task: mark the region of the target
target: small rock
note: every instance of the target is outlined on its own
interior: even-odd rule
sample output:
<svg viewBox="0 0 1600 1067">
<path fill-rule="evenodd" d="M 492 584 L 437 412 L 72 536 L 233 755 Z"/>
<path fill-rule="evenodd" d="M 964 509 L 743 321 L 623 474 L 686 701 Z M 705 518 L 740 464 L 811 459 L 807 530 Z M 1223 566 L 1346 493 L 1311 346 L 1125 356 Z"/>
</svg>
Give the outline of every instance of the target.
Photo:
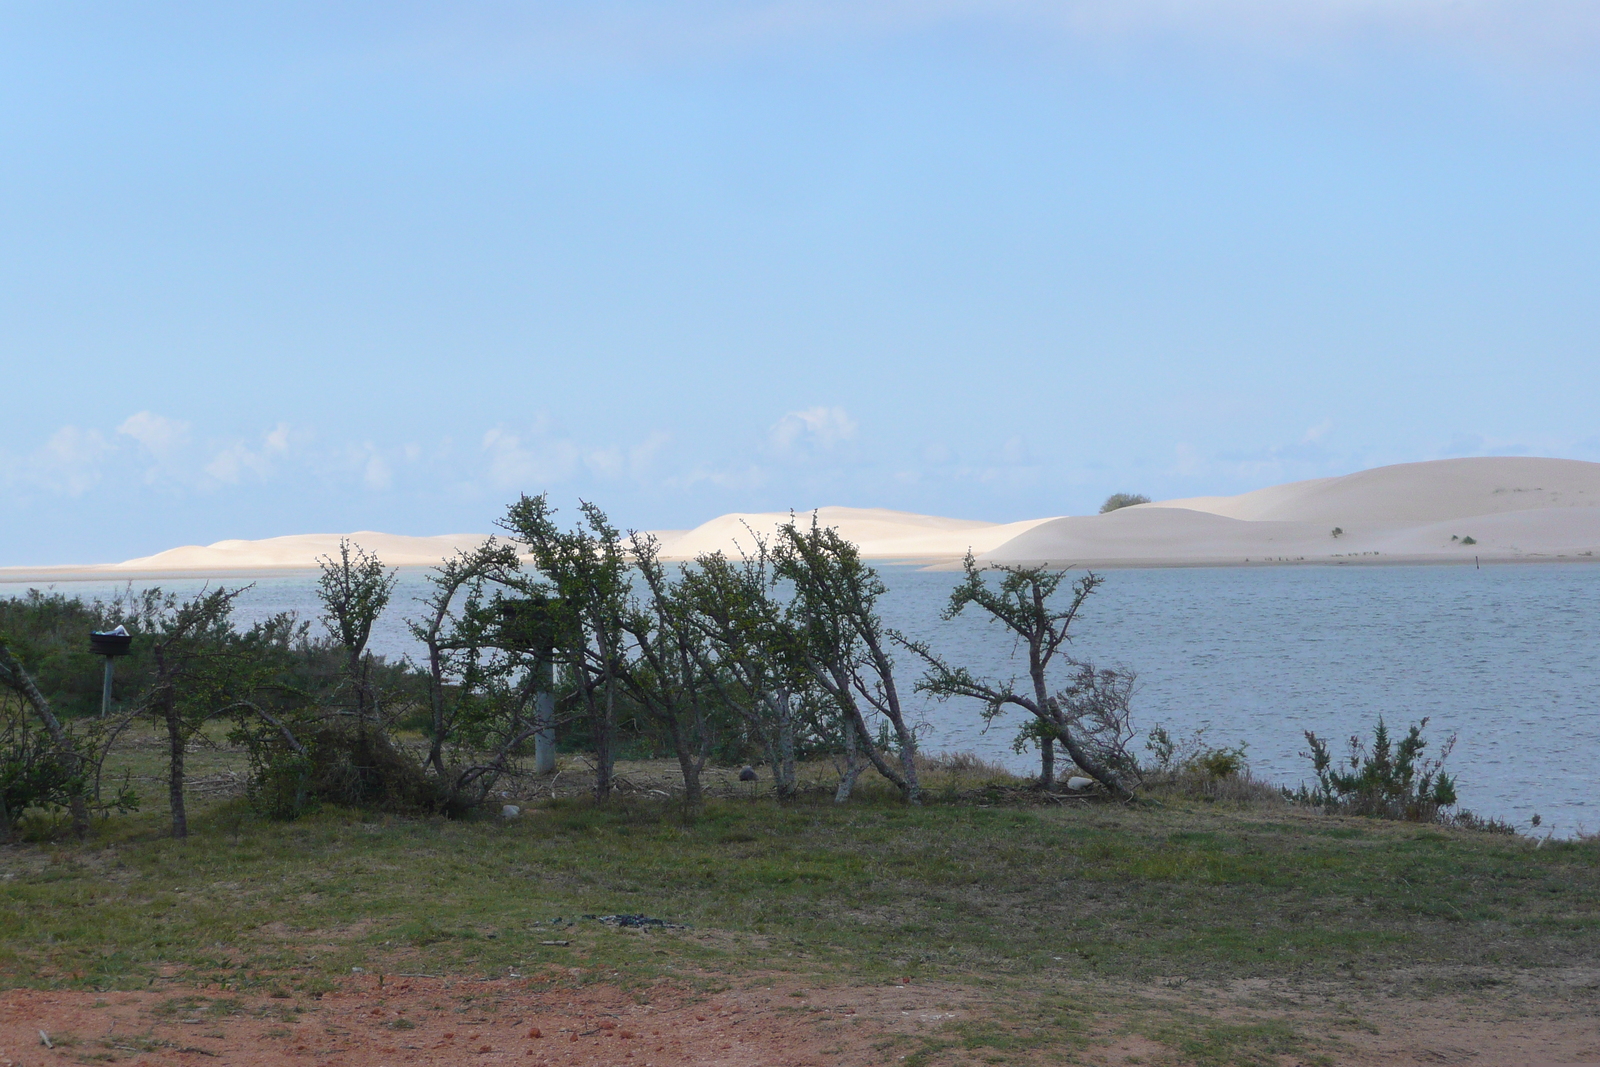
<svg viewBox="0 0 1600 1067">
<path fill-rule="evenodd" d="M 1079 791 L 1091 788 L 1096 784 L 1094 780 L 1090 778 L 1082 776 L 1072 776 L 1066 782 L 1067 788 L 1072 790 Z"/>
<path fill-rule="evenodd" d="M 542 1038 L 542 1030 L 538 1027 L 532 1027 L 528 1032 L 527 1037 L 534 1039 Z"/>
<path fill-rule="evenodd" d="M 520 816 L 521 810 L 518 805 L 507 804 L 502 807 L 501 816 L 508 819 Z"/>
</svg>

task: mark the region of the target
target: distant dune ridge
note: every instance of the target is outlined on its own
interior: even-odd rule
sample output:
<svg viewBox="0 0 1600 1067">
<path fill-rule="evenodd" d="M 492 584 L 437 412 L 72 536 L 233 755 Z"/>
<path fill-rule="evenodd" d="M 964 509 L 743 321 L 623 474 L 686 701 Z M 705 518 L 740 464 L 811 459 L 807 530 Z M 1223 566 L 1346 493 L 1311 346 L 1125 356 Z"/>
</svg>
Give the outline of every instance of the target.
<svg viewBox="0 0 1600 1067">
<path fill-rule="evenodd" d="M 1203 565 L 1284 562 L 1425 562 L 1600 558 L 1600 462 L 1513 457 L 1457 459 L 1394 465 L 1348 475 L 1279 485 L 1231 497 L 1198 497 L 1136 505 L 1104 515 L 1057 517 L 1002 524 L 877 509 L 826 507 L 817 509 L 818 520 L 858 544 L 865 558 L 951 566 L 969 550 L 986 562 L 1074 565 Z M 217 574 L 312 568 L 346 536 L 393 566 L 429 565 L 485 540 L 481 533 L 414 537 L 364 531 L 348 535 L 310 534 L 178 548 L 121 563 L 73 567 L 0 569 L 0 580 L 107 578 L 170 574 Z M 689 531 L 657 531 L 665 559 L 689 559 L 712 550 L 736 556 L 755 547 L 753 533 L 770 539 L 789 512 L 725 514 Z"/>
</svg>

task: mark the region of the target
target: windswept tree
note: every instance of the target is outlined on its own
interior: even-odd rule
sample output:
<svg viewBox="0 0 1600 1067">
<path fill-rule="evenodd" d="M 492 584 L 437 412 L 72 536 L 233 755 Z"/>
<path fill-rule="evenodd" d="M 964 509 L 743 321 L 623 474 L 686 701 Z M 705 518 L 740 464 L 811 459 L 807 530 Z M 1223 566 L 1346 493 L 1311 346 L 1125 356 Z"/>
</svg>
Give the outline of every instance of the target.
<svg viewBox="0 0 1600 1067">
<path fill-rule="evenodd" d="M 1059 741 L 1077 767 L 1116 796 L 1129 796 L 1131 764 L 1125 757 L 1128 700 L 1132 689 L 1132 676 L 1116 670 L 1100 670 L 1073 660 L 1063 650 L 1071 638 L 1070 630 L 1084 604 L 1104 579 L 1090 572 L 1066 587 L 1067 573 L 1042 567 L 998 567 L 1000 582 L 991 585 L 969 551 L 964 561 L 964 581 L 954 590 L 942 617 L 950 621 L 973 605 L 1010 631 L 1026 654 L 1027 679 L 978 677 L 965 667 L 952 667 L 925 645 L 913 645 L 929 666 L 917 689 L 942 699 L 955 696 L 975 698 L 983 702 L 983 715 L 990 721 L 1012 707 L 1034 716 L 1028 733 L 1041 743 L 1042 785 L 1048 788 L 1054 780 L 1053 745 Z M 1062 687 L 1052 694 L 1053 676 L 1065 672 Z"/>
<path fill-rule="evenodd" d="M 231 619 L 238 597 L 251 587 L 208 590 L 171 606 L 150 621 L 151 673 L 134 711 L 148 716 L 167 733 L 169 801 L 174 838 L 188 836 L 186 797 L 186 751 L 208 722 L 228 714 L 235 718 L 258 717 L 281 731 L 287 728 L 263 705 L 262 692 L 279 687 L 282 663 L 295 639 L 305 631 L 291 613 L 281 613 L 240 632 Z"/>
<path fill-rule="evenodd" d="M 386 608 L 393 592 L 397 572 L 386 568 L 378 557 L 346 539 L 340 538 L 338 559 L 322 556 L 317 594 L 324 607 L 323 620 L 344 653 L 346 681 L 358 732 L 365 732 L 370 722 L 380 714 L 379 695 L 373 681 L 373 658 L 367 649 L 373 627 Z"/>
<path fill-rule="evenodd" d="M 580 504 L 581 523 L 573 529 L 561 529 L 545 495 L 520 497 L 499 524 L 531 554 L 538 577 L 533 583 L 549 591 L 557 637 L 554 651 L 559 663 L 567 669 L 586 714 L 596 757 L 595 797 L 603 801 L 612 793 L 616 750 L 616 711 L 625 663 L 626 634 L 623 625 L 631 588 L 626 557 L 619 532 L 595 504 Z"/>
<path fill-rule="evenodd" d="M 493 709 L 485 694 L 503 689 L 506 675 L 516 668 L 495 645 L 503 627 L 503 614 L 490 588 L 513 580 L 520 564 L 513 546 L 493 540 L 447 559 L 428 576 L 432 592 L 421 600 L 425 610 L 422 619 L 408 622 L 411 633 L 426 649 L 429 687 L 430 745 L 425 763 L 437 775 L 446 775 L 445 748 L 451 739 L 465 733 L 481 740 L 492 728 Z"/>
<path fill-rule="evenodd" d="M 797 737 L 801 720 L 798 706 L 807 688 L 806 671 L 796 669 L 795 657 L 788 654 L 782 604 L 773 596 L 768 545 L 757 537 L 755 554 L 734 562 L 717 552 L 700 556 L 681 578 L 681 596 L 689 607 L 688 622 L 699 631 L 701 639 L 691 645 L 708 686 L 716 692 L 719 702 L 741 718 L 750 737 L 760 745 L 772 770 L 775 791 L 781 800 L 794 797 L 797 788 Z"/>
<path fill-rule="evenodd" d="M 686 807 L 692 810 L 701 806 L 703 799 L 700 777 L 714 743 L 715 687 L 711 681 L 704 634 L 694 623 L 692 601 L 685 594 L 681 581 L 670 580 L 659 558 L 660 543 L 649 533 L 634 532 L 630 537 L 631 551 L 643 582 L 643 591 L 629 598 L 620 624 L 630 640 L 632 653 L 622 676 L 629 692 L 645 712 L 668 735 L 684 781 Z"/>
<path fill-rule="evenodd" d="M 845 799 L 858 772 L 857 756 L 862 754 L 881 775 L 894 784 L 908 803 L 920 803 L 915 730 L 901 701 L 888 646 L 899 638 L 885 627 L 875 608 L 878 600 L 887 590 L 875 571 L 861 561 L 857 547 L 832 528 L 822 527 L 814 514 L 809 528 L 800 528 L 793 519 L 779 529 L 774 552 L 774 576 L 792 585 L 792 598 L 786 614 L 784 648 L 824 692 L 840 718 L 847 766 L 837 799 Z M 880 723 L 893 735 L 888 744 L 878 736 Z"/>
</svg>

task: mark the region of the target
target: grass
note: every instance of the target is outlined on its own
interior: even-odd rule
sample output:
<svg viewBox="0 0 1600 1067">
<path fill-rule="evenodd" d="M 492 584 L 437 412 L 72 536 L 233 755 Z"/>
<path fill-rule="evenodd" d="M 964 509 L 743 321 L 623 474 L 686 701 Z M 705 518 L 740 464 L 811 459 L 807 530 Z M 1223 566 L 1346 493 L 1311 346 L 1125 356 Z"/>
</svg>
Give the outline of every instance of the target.
<svg viewBox="0 0 1600 1067">
<path fill-rule="evenodd" d="M 707 987 L 753 973 L 783 972 L 802 985 L 901 980 L 1028 992 L 1010 1023 L 953 1029 L 904 1052 L 915 1063 L 951 1046 L 1006 1058 L 1008 1048 L 1072 1047 L 1090 1030 L 1095 1009 L 1051 992 L 1111 982 L 1175 985 L 1267 978 L 1373 987 L 1411 981 L 1414 995 L 1488 988 L 1501 974 L 1593 963 L 1600 951 L 1600 848 L 1592 842 L 1534 844 L 1518 837 L 1302 814 L 1290 808 L 1187 803 L 1015 807 L 950 801 L 910 810 L 871 790 L 844 807 L 816 799 L 781 808 L 765 799 L 713 801 L 691 822 L 669 803 L 552 801 L 513 821 L 410 820 L 331 810 L 292 824 L 258 821 L 237 799 L 197 804 L 190 840 L 162 837 L 164 811 L 110 820 L 93 841 L 0 849 L 0 975 L 7 984 L 92 989 L 141 988 L 173 976 L 235 992 L 318 994 L 349 973 L 551 974 L 564 980 L 643 984 L 664 976 Z M 1282 1021 L 1218 1021 L 1161 1008 L 1136 1025 L 1192 1063 L 1270 1063 L 1288 1053 L 1312 1063 L 1304 1037 Z M 639 912 L 688 927 L 642 934 L 608 927 L 591 917 Z"/>
</svg>

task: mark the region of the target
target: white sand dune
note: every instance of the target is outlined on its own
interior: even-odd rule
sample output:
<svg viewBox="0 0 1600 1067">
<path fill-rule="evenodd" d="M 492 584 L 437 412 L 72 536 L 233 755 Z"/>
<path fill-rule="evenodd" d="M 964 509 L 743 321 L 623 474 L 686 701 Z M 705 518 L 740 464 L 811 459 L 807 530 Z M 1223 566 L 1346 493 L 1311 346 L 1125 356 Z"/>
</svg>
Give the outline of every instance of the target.
<svg viewBox="0 0 1600 1067">
<path fill-rule="evenodd" d="M 1394 465 L 1349 475 L 1280 485 L 1236 496 L 1178 499 L 1127 508 L 1102 516 L 1057 519 L 1037 526 L 982 556 L 988 561 L 1105 564 L 1182 564 L 1305 561 L 1419 562 L 1593 557 L 1600 552 L 1600 463 L 1519 457 L 1461 459 Z"/>
<path fill-rule="evenodd" d="M 1344 476 L 1283 484 L 1231 497 L 1201 497 L 1163 501 L 1140 508 L 1179 508 L 1246 520 L 1285 520 L 1337 525 L 1383 521 L 1436 522 L 1504 512 L 1566 507 L 1600 507 L 1600 463 L 1570 460 L 1518 457 L 1455 459 L 1402 464 L 1371 469 Z"/>
<path fill-rule="evenodd" d="M 1395 465 L 1338 477 L 1280 485 L 1232 497 L 1197 497 L 1139 505 L 1104 515 L 1049 518 L 1001 524 L 879 509 L 823 507 L 817 518 L 857 544 L 865 558 L 950 566 L 970 549 L 985 561 L 1094 565 L 1199 565 L 1277 562 L 1430 562 L 1600 558 L 1600 463 L 1530 458 L 1473 458 Z M 478 534 L 411 537 L 363 531 L 352 534 L 310 534 L 178 548 L 121 563 L 81 567 L 0 569 L 0 581 L 61 580 L 171 574 L 215 575 L 316 568 L 318 557 L 334 553 L 343 535 L 395 566 L 431 565 L 486 538 Z M 725 514 L 689 531 L 656 531 L 665 559 L 689 559 L 712 550 L 735 556 L 754 548 L 753 532 L 770 539 L 789 512 Z"/>
<path fill-rule="evenodd" d="M 225 540 L 205 546 L 184 546 L 118 563 L 36 568 L 0 568 L 0 581 L 75 580 L 170 575 L 224 575 L 318 568 L 321 556 L 337 556 L 340 539 L 347 538 L 391 566 L 435 565 L 458 550 L 468 550 L 486 541 L 486 534 L 462 534 L 418 537 L 367 531 L 344 534 L 300 534 L 257 540 Z"/>
<path fill-rule="evenodd" d="M 260 540 L 225 540 L 206 546 L 186 546 L 108 566 L 108 570 L 153 571 L 217 571 L 229 569 L 278 569 L 317 568 L 320 557 L 337 555 L 341 539 L 347 539 L 392 566 L 432 565 L 460 550 L 469 550 L 486 541 L 485 534 L 463 534 L 428 536 L 407 536 L 360 530 L 349 534 L 308 534 L 283 536 Z"/>
<path fill-rule="evenodd" d="M 838 529 L 841 535 L 856 544 L 865 558 L 920 560 L 964 555 L 970 547 L 976 554 L 998 547 L 1036 525 L 1049 521 L 1044 519 L 1005 524 L 937 517 L 882 509 L 866 509 L 831 506 L 815 509 L 820 524 Z M 754 550 L 756 534 L 771 543 L 778 528 L 792 519 L 788 512 L 726 514 L 676 536 L 658 533 L 664 559 L 686 560 L 712 551 L 735 557 Z M 810 522 L 811 512 L 797 512 L 793 518 L 803 526 Z"/>
</svg>

